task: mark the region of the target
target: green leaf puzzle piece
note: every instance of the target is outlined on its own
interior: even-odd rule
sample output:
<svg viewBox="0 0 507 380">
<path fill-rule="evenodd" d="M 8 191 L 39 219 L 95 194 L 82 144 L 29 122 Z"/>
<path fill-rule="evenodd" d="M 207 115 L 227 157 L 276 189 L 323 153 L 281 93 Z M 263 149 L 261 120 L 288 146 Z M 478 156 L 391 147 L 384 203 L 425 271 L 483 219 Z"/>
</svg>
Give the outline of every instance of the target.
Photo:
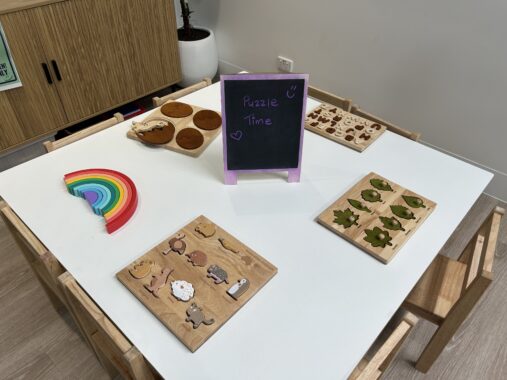
<svg viewBox="0 0 507 380">
<path fill-rule="evenodd" d="M 365 205 L 361 202 L 353 199 L 347 199 L 350 205 L 357 209 L 361 211 L 365 211 L 371 213 L 371 210 Z"/>
<path fill-rule="evenodd" d="M 334 210 L 333 212 L 335 217 L 334 222 L 347 228 L 351 227 L 353 225 L 358 225 L 357 220 L 359 219 L 359 215 L 354 214 L 348 207 L 345 211 L 339 210 Z"/>
<path fill-rule="evenodd" d="M 405 207 L 400 205 L 391 205 L 390 207 L 392 212 L 397 216 L 401 218 L 409 220 L 412 219 L 416 219 L 412 211 Z"/>
<path fill-rule="evenodd" d="M 402 197 L 404 200 L 410 207 L 415 208 L 426 208 L 422 199 L 418 197 L 413 196 L 409 196 L 403 195 Z"/>
<path fill-rule="evenodd" d="M 384 180 L 376 178 L 372 178 L 371 180 L 370 178 L 370 184 L 375 188 L 382 191 L 393 191 L 392 187 Z"/>
<path fill-rule="evenodd" d="M 397 231 L 398 230 L 405 231 L 405 230 L 399 220 L 394 217 L 388 217 L 380 216 L 379 218 L 383 224 L 383 227 L 388 229 L 391 230 Z"/>
<path fill-rule="evenodd" d="M 379 192 L 375 190 L 371 189 L 369 189 L 361 191 L 361 196 L 365 201 L 372 202 L 380 202 L 381 200 L 381 196 Z"/>
<path fill-rule="evenodd" d="M 378 247 L 385 248 L 387 245 L 392 246 L 391 239 L 392 241 L 392 237 L 390 237 L 389 232 L 378 227 L 374 227 L 373 230 L 367 229 L 365 231 L 366 235 L 364 238 L 364 240 L 370 243 L 374 247 Z"/>
</svg>

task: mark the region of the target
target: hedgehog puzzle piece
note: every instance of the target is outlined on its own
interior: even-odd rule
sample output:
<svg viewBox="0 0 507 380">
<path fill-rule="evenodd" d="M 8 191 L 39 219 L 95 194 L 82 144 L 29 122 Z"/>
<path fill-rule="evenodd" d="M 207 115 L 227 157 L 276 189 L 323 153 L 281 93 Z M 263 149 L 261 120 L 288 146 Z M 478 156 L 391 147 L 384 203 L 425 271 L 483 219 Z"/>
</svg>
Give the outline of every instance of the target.
<svg viewBox="0 0 507 380">
<path fill-rule="evenodd" d="M 186 243 L 183 239 L 185 238 L 185 234 L 179 233 L 173 238 L 168 241 L 170 249 L 163 251 L 163 254 L 166 255 L 172 251 L 173 251 L 181 255 L 185 252 L 186 248 Z"/>
<path fill-rule="evenodd" d="M 207 271 L 208 273 L 207 277 L 211 278 L 214 280 L 215 284 L 219 284 L 223 282 L 227 284 L 229 284 L 228 280 L 228 276 L 227 272 L 217 265 L 211 265 L 208 269 Z"/>
<path fill-rule="evenodd" d="M 215 322 L 213 318 L 207 319 L 206 319 L 204 314 L 202 310 L 196 303 L 192 303 L 188 309 L 186 310 L 187 318 L 184 320 L 187 322 L 192 322 L 194 330 L 200 326 L 201 322 L 202 323 L 206 325 L 210 325 L 214 323 Z"/>
<path fill-rule="evenodd" d="M 184 255 L 188 257 L 188 261 L 192 263 L 194 267 L 195 266 L 205 267 L 207 263 L 207 255 L 203 252 L 199 250 L 196 250 L 192 252 Z"/>
</svg>

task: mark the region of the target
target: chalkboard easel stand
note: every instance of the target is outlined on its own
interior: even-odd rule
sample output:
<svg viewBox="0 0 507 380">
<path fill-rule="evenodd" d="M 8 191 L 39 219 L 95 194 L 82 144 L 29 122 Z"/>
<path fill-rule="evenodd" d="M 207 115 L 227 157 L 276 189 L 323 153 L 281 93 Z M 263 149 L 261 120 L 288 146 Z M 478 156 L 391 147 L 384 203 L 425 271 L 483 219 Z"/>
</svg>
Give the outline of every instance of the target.
<svg viewBox="0 0 507 380">
<path fill-rule="evenodd" d="M 291 183 L 296 182 L 300 182 L 300 179 L 301 169 L 299 168 L 295 169 L 291 169 L 269 170 L 260 170 L 257 172 L 264 172 L 262 173 L 271 172 L 281 172 L 286 170 L 288 173 L 288 182 Z M 225 177 L 224 181 L 226 185 L 236 185 L 237 183 L 237 179 L 238 171 L 225 171 Z M 253 171 L 249 171 L 247 172 L 251 172 Z"/>
</svg>

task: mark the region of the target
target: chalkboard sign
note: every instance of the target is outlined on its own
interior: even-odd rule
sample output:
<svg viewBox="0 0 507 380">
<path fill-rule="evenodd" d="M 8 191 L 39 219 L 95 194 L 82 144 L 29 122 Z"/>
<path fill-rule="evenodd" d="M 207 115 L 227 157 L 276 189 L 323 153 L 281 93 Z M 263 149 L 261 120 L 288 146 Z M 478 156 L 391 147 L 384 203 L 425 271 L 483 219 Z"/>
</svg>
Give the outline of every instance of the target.
<svg viewBox="0 0 507 380">
<path fill-rule="evenodd" d="M 308 74 L 239 74 L 221 76 L 225 182 L 227 184 L 237 184 L 237 173 L 250 172 L 289 171 L 288 182 L 298 182 L 300 177 L 301 160 L 308 78 Z"/>
</svg>

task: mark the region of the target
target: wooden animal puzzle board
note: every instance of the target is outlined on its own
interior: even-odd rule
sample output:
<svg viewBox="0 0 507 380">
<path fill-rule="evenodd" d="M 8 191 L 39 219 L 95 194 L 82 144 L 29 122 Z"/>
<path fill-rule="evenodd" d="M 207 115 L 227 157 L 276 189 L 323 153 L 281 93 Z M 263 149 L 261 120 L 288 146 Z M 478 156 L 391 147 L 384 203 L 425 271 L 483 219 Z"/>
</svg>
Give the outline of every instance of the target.
<svg viewBox="0 0 507 380">
<path fill-rule="evenodd" d="M 348 112 L 331 104 L 323 103 L 307 115 L 305 121 L 305 129 L 309 130 L 322 136 L 361 152 L 373 143 L 386 130 L 385 126 L 368 120 Z"/>
<path fill-rule="evenodd" d="M 117 273 L 117 278 L 187 347 L 193 352 L 197 349 L 263 287 L 277 272 L 277 268 L 231 235 L 205 217 L 200 216 L 183 228 L 160 243 L 138 259 Z M 172 292 L 177 289 L 179 297 L 185 297 L 186 293 L 180 294 L 180 288 L 172 289 L 172 281 L 183 280 L 193 285 L 194 297 L 185 302 L 178 300 Z M 157 297 L 148 289 L 156 279 L 152 277 L 162 274 L 165 268 L 171 271 L 166 282 L 160 281 L 158 285 L 162 284 Z M 194 302 L 204 315 L 193 314 L 194 320 L 200 316 L 205 320 L 197 328 L 193 328 L 193 322 L 185 320 L 191 315 L 186 314 Z M 247 279 L 250 285 L 235 293 L 236 298 L 227 293 L 242 279 Z M 213 272 L 220 279 L 226 271 L 229 284 L 224 282 L 216 284 L 214 278 L 208 277 L 210 266 L 215 266 Z M 194 251 L 200 251 L 200 254 L 190 255 Z M 187 255 L 192 256 L 195 266 Z M 224 271 L 217 270 L 217 266 Z"/>
<path fill-rule="evenodd" d="M 342 196 L 318 216 L 317 221 L 332 231 L 356 245 L 382 262 L 387 264 L 422 224 L 435 208 L 436 203 L 409 190 L 372 172 L 363 178 Z"/>
<path fill-rule="evenodd" d="M 221 120 L 218 128 L 207 130 L 197 127 L 194 121 L 194 117 L 198 112 L 206 109 L 193 105 L 188 104 L 192 109 L 192 114 L 180 118 L 167 116 L 162 112 L 162 108 L 169 103 L 181 103 L 170 100 L 163 105 L 163 106 L 156 109 L 147 117 L 141 121 L 141 123 L 148 122 L 151 120 L 159 120 L 163 119 L 173 123 L 175 130 L 174 135 L 170 141 L 164 144 L 154 144 L 154 146 L 160 146 L 166 149 L 185 154 L 194 157 L 198 157 L 221 132 Z M 202 135 L 203 141 L 201 145 L 193 149 L 186 149 L 178 144 L 178 134 L 184 129 L 191 129 L 197 136 Z M 132 129 L 127 132 L 127 136 L 132 139 L 143 142 L 143 141 Z M 207 110 L 209 112 L 215 113 L 220 117 L 220 113 Z"/>
</svg>

